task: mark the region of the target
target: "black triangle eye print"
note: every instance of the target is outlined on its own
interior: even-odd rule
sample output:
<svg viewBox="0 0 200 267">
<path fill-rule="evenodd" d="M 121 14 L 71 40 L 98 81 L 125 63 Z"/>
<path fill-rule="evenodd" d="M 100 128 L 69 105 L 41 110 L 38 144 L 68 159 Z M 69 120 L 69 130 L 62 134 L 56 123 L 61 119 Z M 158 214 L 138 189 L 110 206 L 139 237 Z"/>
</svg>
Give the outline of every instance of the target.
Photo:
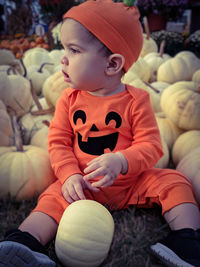
<svg viewBox="0 0 200 267">
<path fill-rule="evenodd" d="M 119 133 L 117 132 L 102 136 L 92 137 L 89 136 L 87 141 L 82 141 L 82 137 L 81 133 L 77 132 L 78 140 L 78 144 L 80 149 L 85 153 L 92 155 L 99 155 L 103 154 L 105 149 L 110 149 L 110 151 L 113 151 L 116 146 L 118 138 Z M 105 125 L 108 125 L 111 120 L 115 120 L 116 124 L 115 128 L 119 128 L 121 125 L 122 121 L 121 116 L 117 113 L 112 111 L 107 114 L 105 120 Z M 86 113 L 82 110 L 78 110 L 74 113 L 73 120 L 74 124 L 76 125 L 78 119 L 81 119 L 83 124 L 85 124 L 87 119 Z M 99 131 L 98 127 L 94 123 L 90 129 L 91 132 L 97 132 Z"/>
</svg>

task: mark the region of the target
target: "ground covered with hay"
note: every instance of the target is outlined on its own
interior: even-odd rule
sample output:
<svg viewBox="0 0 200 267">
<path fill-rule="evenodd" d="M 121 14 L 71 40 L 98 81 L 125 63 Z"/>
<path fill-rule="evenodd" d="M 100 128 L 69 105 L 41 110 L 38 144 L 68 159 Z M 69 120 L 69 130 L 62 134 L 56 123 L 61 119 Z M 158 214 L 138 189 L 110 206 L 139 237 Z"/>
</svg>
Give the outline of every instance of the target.
<svg viewBox="0 0 200 267">
<path fill-rule="evenodd" d="M 126 210 L 116 211 L 111 212 L 115 223 L 115 231 L 113 241 L 108 256 L 101 266 L 102 267 L 159 267 L 164 266 L 155 257 L 150 254 L 149 246 L 158 240 L 166 236 L 169 231 L 169 229 L 164 220 L 161 216 L 161 212 L 160 208 L 148 209 L 140 209 L 133 207 L 131 207 Z M 0 200 L 0 239 L 2 240 L 4 233 L 11 228 L 16 228 L 29 213 L 36 204 L 36 200 L 30 201 L 15 202 L 13 199 L 8 198 L 6 199 Z M 49 246 L 49 256 L 56 261 L 58 267 L 63 267 L 56 257 L 54 249 L 54 240 Z"/>
</svg>

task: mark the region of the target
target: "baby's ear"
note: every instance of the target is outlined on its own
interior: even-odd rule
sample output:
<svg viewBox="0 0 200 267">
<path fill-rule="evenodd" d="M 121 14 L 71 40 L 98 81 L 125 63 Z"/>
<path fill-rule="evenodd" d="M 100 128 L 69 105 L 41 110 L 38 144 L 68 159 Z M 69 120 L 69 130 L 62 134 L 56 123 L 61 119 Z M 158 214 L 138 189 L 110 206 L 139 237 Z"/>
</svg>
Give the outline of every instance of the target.
<svg viewBox="0 0 200 267">
<path fill-rule="evenodd" d="M 108 57 L 108 60 L 105 72 L 106 72 L 107 75 L 110 76 L 114 75 L 118 73 L 122 70 L 124 66 L 125 60 L 124 56 L 120 54 L 113 54 Z"/>
</svg>

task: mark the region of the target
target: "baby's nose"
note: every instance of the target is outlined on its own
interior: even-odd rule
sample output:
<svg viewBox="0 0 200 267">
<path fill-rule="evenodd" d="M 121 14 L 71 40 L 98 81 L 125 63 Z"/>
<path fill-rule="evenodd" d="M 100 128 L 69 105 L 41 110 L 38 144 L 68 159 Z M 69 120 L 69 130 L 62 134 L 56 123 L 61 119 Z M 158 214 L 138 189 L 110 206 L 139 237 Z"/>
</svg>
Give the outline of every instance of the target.
<svg viewBox="0 0 200 267">
<path fill-rule="evenodd" d="M 66 57 L 67 56 L 63 56 L 61 59 L 61 64 L 67 65 L 68 63 L 68 61 Z"/>
</svg>

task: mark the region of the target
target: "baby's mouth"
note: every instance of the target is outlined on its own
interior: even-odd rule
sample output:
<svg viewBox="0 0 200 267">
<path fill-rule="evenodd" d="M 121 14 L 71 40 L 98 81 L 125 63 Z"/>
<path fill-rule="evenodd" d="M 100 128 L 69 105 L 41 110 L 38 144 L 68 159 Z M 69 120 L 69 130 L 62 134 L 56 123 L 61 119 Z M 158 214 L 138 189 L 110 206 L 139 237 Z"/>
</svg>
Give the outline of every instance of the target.
<svg viewBox="0 0 200 267">
<path fill-rule="evenodd" d="M 62 69 L 62 72 L 64 76 L 64 81 L 69 82 L 70 82 L 70 78 L 68 74 L 64 71 Z"/>
</svg>

